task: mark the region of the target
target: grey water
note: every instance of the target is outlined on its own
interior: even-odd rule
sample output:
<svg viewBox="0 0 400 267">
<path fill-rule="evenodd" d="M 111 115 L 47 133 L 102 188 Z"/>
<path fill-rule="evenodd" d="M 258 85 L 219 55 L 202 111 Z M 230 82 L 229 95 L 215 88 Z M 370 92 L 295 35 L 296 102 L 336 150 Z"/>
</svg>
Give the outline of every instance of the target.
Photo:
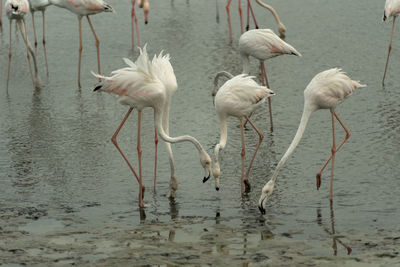
<svg viewBox="0 0 400 267">
<path fill-rule="evenodd" d="M 160 140 L 157 167 L 157 188 L 153 191 L 154 149 L 154 127 L 152 109 L 144 110 L 141 133 L 143 153 L 143 177 L 146 188 L 144 201 L 148 206 L 143 210 L 138 209 L 138 183 L 110 139 L 128 109 L 109 94 L 91 92 L 96 81 L 89 71 L 97 71 L 96 48 L 88 23 L 83 19 L 82 89 L 77 88 L 78 50 L 78 25 L 76 16 L 65 10 L 50 6 L 46 13 L 48 63 L 50 74 L 46 77 L 41 41 L 38 47 L 38 58 L 42 87 L 34 91 L 29 75 L 23 39 L 13 31 L 13 53 L 8 95 L 6 89 L 9 32 L 7 18 L 3 16 L 3 32 L 0 36 L 0 198 L 0 232 L 2 257 L 0 264 L 45 263 L 94 263 L 99 264 L 124 263 L 171 265 L 178 264 L 220 264 L 228 262 L 235 265 L 313 264 L 323 259 L 332 263 L 399 263 L 400 143 L 400 91 L 398 70 L 400 66 L 400 43 L 396 29 L 385 88 L 381 84 L 392 22 L 382 22 L 384 1 L 268 0 L 278 12 L 287 29 L 287 40 L 304 56 L 281 56 L 265 62 L 271 87 L 277 94 L 273 98 L 274 133 L 269 132 L 267 106 L 259 109 L 252 119 L 265 135 L 250 176 L 251 191 L 242 197 L 240 182 L 240 159 L 241 145 L 239 121 L 233 118 L 229 121 L 227 148 L 221 152 L 221 190 L 216 192 L 212 178 L 203 185 L 203 172 L 197 152 L 191 143 L 172 144 L 179 186 L 175 200 L 168 199 L 170 170 L 164 143 Z M 219 137 L 219 127 L 211 96 L 213 75 L 222 69 L 237 75 L 241 70 L 237 41 L 241 33 L 236 0 L 232 4 L 233 44 L 229 44 L 225 7 L 226 1 L 199 0 L 151 1 L 150 22 L 144 26 L 142 9 L 138 11 L 141 41 L 151 54 L 168 53 L 178 81 L 178 89 L 172 100 L 170 119 L 171 136 L 187 134 L 197 137 L 211 156 Z M 367 84 L 338 107 L 337 112 L 351 132 L 351 137 L 336 156 L 333 205 L 329 203 L 330 167 L 324 172 L 321 189 L 315 188 L 315 175 L 329 155 L 332 141 L 330 114 L 326 109 L 313 114 L 301 143 L 279 174 L 276 187 L 264 217 L 256 208 L 261 189 L 271 176 L 277 163 L 296 133 L 303 106 L 303 90 L 316 73 L 333 67 L 341 67 L 351 78 Z M 101 66 L 104 75 L 124 66 L 123 57 L 135 59 L 139 52 L 131 51 L 130 1 L 108 0 L 117 12 L 94 15 L 92 21 L 100 40 Z M 135 110 L 118 136 L 119 144 L 137 169 L 137 113 Z M 277 30 L 272 15 L 254 3 L 255 13 L 261 27 Z M 247 165 L 258 141 L 257 134 L 249 128 L 246 132 Z M 353 249 L 349 256 L 345 247 L 337 243 L 337 257 L 333 257 L 332 241 L 334 236 Z M 395 240 L 388 253 L 388 244 L 376 241 L 376 248 L 369 240 Z M 252 74 L 258 77 L 258 62 L 252 59 Z M 41 40 L 41 15 L 36 13 L 39 40 Z M 345 136 L 337 123 L 337 142 Z M 31 19 L 27 17 L 28 31 L 32 42 Z M 379 245 L 385 246 L 382 250 L 390 256 L 379 252 Z"/>
</svg>

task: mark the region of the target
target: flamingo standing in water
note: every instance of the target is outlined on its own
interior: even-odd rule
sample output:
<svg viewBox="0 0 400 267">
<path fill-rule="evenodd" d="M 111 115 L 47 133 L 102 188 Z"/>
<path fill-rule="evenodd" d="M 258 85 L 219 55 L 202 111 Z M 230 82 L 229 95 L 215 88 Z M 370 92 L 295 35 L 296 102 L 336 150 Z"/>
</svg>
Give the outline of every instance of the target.
<svg viewBox="0 0 400 267">
<path fill-rule="evenodd" d="M 169 143 L 174 143 L 186 141 L 192 142 L 199 152 L 200 158 L 200 162 L 205 172 L 204 181 L 210 177 L 211 169 L 211 159 L 198 140 L 191 136 L 187 135 L 176 137 L 170 137 L 168 131 L 168 126 L 170 102 L 172 93 L 176 90 L 177 86 L 176 78 L 169 60 L 169 56 L 164 56 L 160 55 L 149 61 L 145 46 L 135 63 L 125 59 L 129 67 L 124 68 L 113 71 L 111 77 L 107 77 L 97 74 L 93 74 L 102 80 L 94 90 L 105 91 L 117 95 L 120 104 L 129 106 L 129 110 L 122 121 L 111 139 L 114 144 L 130 168 L 139 183 L 139 206 L 144 207 L 143 199 L 145 188 L 142 181 L 141 168 L 141 156 L 142 150 L 140 144 L 140 135 L 141 111 L 146 107 L 151 107 L 154 111 L 155 126 L 159 135 L 167 144 L 167 150 L 169 154 L 171 170 L 170 193 L 170 197 L 174 197 L 177 186 L 177 181 L 175 176 L 173 156 Z M 117 136 L 120 130 L 131 113 L 134 107 L 138 110 L 138 133 L 137 144 L 139 163 L 139 176 L 117 143 Z"/>
<path fill-rule="evenodd" d="M 17 24 L 19 27 L 20 31 L 25 43 L 27 51 L 27 56 L 30 74 L 31 76 L 34 88 L 40 87 L 40 78 L 38 72 L 36 57 L 34 52 L 28 40 L 25 19 L 25 15 L 29 13 L 29 4 L 28 0 L 6 0 L 5 6 L 6 14 L 10 21 L 10 29 L 9 48 L 8 67 L 7 84 L 6 89 L 8 93 L 8 88 L 10 72 L 11 61 L 12 53 L 12 21 L 16 20 Z M 33 60 L 35 76 L 33 76 L 30 58 L 30 52 Z"/>
<path fill-rule="evenodd" d="M 37 44 L 38 46 L 37 37 L 36 27 L 35 23 L 34 14 L 37 10 L 42 12 L 42 41 L 44 53 L 46 71 L 47 77 L 49 73 L 48 70 L 48 66 L 46 49 L 45 32 L 45 13 L 46 9 L 50 4 L 51 6 L 50 0 L 29 0 L 32 19 L 33 30 L 34 34 L 34 39 L 35 53 L 37 57 Z"/>
<path fill-rule="evenodd" d="M 317 174 L 317 189 L 320 187 L 321 183 L 320 177 L 322 172 L 329 162 L 331 160 L 331 175 L 330 200 L 332 203 L 333 195 L 333 177 L 335 154 L 347 140 L 350 136 L 350 132 L 339 117 L 335 111 L 336 107 L 348 97 L 357 89 L 365 86 L 356 81 L 352 80 L 341 71 L 341 69 L 333 68 L 322 72 L 316 75 L 311 81 L 304 92 L 304 108 L 300 123 L 296 134 L 289 147 L 279 162 L 272 177 L 265 185 L 262 190 L 258 205 L 260 211 L 265 215 L 265 211 L 268 197 L 272 194 L 279 171 L 292 153 L 300 141 L 306 127 L 308 121 L 312 113 L 320 109 L 329 109 L 331 113 L 333 140 L 331 155 Z M 345 131 L 346 135 L 342 142 L 336 147 L 335 134 L 335 129 L 334 122 L 336 118 Z"/>
<path fill-rule="evenodd" d="M 278 30 L 281 38 L 285 38 L 286 33 L 286 29 L 285 25 L 281 22 L 278 14 L 274 8 L 272 6 L 265 3 L 260 0 L 256 0 L 257 3 L 261 6 L 269 10 L 273 15 L 275 19 L 278 26 Z M 248 31 L 250 26 L 250 12 L 255 25 L 255 27 L 257 30 L 259 27 L 255 17 L 253 9 L 250 0 L 247 0 L 247 20 L 246 31 Z M 232 42 L 232 30 L 230 12 L 230 7 L 232 0 L 228 0 L 226 7 L 228 23 L 229 33 L 229 38 L 231 44 Z M 240 17 L 241 33 L 242 35 L 244 31 L 243 28 L 243 20 L 242 15 L 241 0 L 238 0 L 238 8 Z"/>
<path fill-rule="evenodd" d="M 112 7 L 102 0 L 50 0 L 50 3 L 58 7 L 67 9 L 73 13 L 77 15 L 78 19 L 79 27 L 79 52 L 78 75 L 78 87 L 81 88 L 80 80 L 81 66 L 81 58 L 83 46 L 82 43 L 82 17 L 86 16 L 90 27 L 96 41 L 97 54 L 98 68 L 98 73 L 101 73 L 100 64 L 100 42 L 89 17 L 91 15 L 96 14 L 102 12 L 114 12 L 114 9 Z"/>
<path fill-rule="evenodd" d="M 224 72 L 219 72 L 214 79 L 214 84 L 213 95 L 215 95 L 215 108 L 220 124 L 220 141 L 215 147 L 214 153 L 215 155 L 215 160 L 213 170 L 213 175 L 215 179 L 215 184 L 216 190 L 219 190 L 220 164 L 219 166 L 219 151 L 225 148 L 227 141 L 227 117 L 232 116 L 238 118 L 240 122 L 242 148 L 241 153 L 242 169 L 241 167 L 242 194 L 245 190 L 247 193 L 250 189 L 249 175 L 254 159 L 263 139 L 263 135 L 249 118 L 249 115 L 255 111 L 260 105 L 264 103 L 266 98 L 275 95 L 273 91 L 263 86 L 258 85 L 254 80 L 254 77 L 249 76 L 246 74 L 241 74 L 234 77 L 230 73 Z M 244 135 L 244 123 L 246 118 L 259 136 L 259 140 L 257 146 L 246 173 L 244 173 L 245 146 Z M 218 79 L 221 75 L 230 78 L 218 91 Z"/>
<path fill-rule="evenodd" d="M 136 33 L 137 37 L 138 47 L 141 47 L 139 35 L 138 21 L 135 10 L 135 4 L 136 0 L 131 0 L 132 5 L 131 14 L 131 28 L 132 34 L 131 32 L 132 45 L 132 49 L 133 51 L 135 47 L 134 44 L 134 31 L 136 27 Z M 144 12 L 145 24 L 148 24 L 148 20 L 149 12 L 150 8 L 148 0 L 138 0 L 138 4 L 139 8 L 143 8 Z M 135 28 L 134 26 L 135 23 Z"/>
<path fill-rule="evenodd" d="M 391 34 L 389 46 L 388 50 L 388 54 L 386 63 L 383 77 L 382 82 L 382 86 L 384 86 L 384 81 L 386 76 L 386 72 L 388 67 L 389 59 L 392 47 L 392 41 L 394 30 L 395 22 L 397 17 L 400 13 L 400 0 L 386 0 L 384 11 L 383 22 L 391 18 L 389 17 L 393 17 L 393 21 Z"/>
<path fill-rule="evenodd" d="M 301 54 L 293 47 L 284 41 L 279 37 L 270 29 L 255 29 L 246 32 L 242 34 L 239 40 L 239 49 L 242 60 L 243 68 L 243 74 L 250 74 L 250 56 L 254 57 L 260 61 L 261 77 L 263 86 L 265 85 L 270 88 L 266 70 L 265 69 L 264 61 L 271 58 L 281 55 L 286 54 L 301 56 Z M 273 130 L 272 112 L 271 105 L 271 101 L 268 97 L 269 112 L 270 116 L 270 128 L 272 132 Z"/>
</svg>

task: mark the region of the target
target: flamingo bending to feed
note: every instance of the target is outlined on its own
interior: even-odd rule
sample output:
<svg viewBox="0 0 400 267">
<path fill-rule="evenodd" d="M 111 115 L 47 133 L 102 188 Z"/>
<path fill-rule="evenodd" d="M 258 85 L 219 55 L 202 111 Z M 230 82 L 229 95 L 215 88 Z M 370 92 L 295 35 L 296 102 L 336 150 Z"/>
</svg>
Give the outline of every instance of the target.
<svg viewBox="0 0 400 267">
<path fill-rule="evenodd" d="M 289 147 L 279 162 L 272 177 L 265 185 L 262 190 L 258 205 L 260 211 L 265 215 L 265 211 L 268 197 L 272 194 L 279 171 L 292 153 L 300 141 L 306 127 L 308 121 L 312 113 L 320 109 L 329 109 L 331 113 L 333 137 L 333 142 L 331 155 L 317 174 L 317 188 L 321 186 L 320 176 L 325 167 L 331 160 L 331 175 L 330 200 L 332 203 L 333 195 L 333 177 L 335 154 L 347 140 L 350 136 L 350 132 L 346 127 L 335 111 L 336 107 L 348 97 L 357 89 L 365 86 L 356 81 L 352 80 L 340 70 L 342 69 L 334 68 L 322 72 L 316 75 L 307 86 L 304 92 L 304 108 L 300 123 L 296 134 Z M 340 144 L 336 147 L 334 122 L 336 118 L 346 132 L 346 136 Z"/>
<path fill-rule="evenodd" d="M 384 86 L 384 81 L 386 76 L 386 72 L 388 67 L 389 59 L 392 47 L 392 43 L 393 35 L 394 31 L 395 21 L 397 17 L 400 13 L 400 0 L 386 0 L 384 11 L 383 22 L 391 18 L 389 17 L 393 17 L 393 21 L 391 34 L 389 46 L 388 50 L 388 54 L 386 63 L 383 77 L 382 82 L 382 86 Z"/>
<path fill-rule="evenodd" d="M 243 74 L 238 75 L 234 77 L 230 74 L 226 72 L 219 72 L 214 79 L 214 86 L 213 95 L 215 95 L 215 108 L 220 124 L 220 141 L 215 147 L 214 153 L 215 155 L 215 160 L 213 170 L 213 175 L 215 179 L 215 184 L 216 190 L 219 190 L 220 165 L 219 164 L 219 151 L 225 148 L 227 141 L 227 117 L 232 116 L 238 118 L 240 121 L 242 147 L 241 154 L 241 182 L 242 194 L 245 190 L 247 193 L 250 189 L 249 175 L 254 159 L 263 139 L 263 135 L 249 118 L 249 115 L 253 113 L 258 107 L 264 103 L 266 98 L 275 95 L 273 91 L 263 86 L 258 85 L 254 80 L 254 77 Z M 247 170 L 245 175 L 244 171 L 245 148 L 244 133 L 244 123 L 246 118 L 259 136 L 259 140 Z M 221 75 L 230 78 L 218 91 L 217 87 L 218 79 Z"/>
<path fill-rule="evenodd" d="M 140 134 L 141 112 L 145 107 L 151 107 L 154 111 L 155 126 L 159 135 L 166 143 L 169 156 L 171 171 L 170 190 L 170 197 L 174 197 L 178 185 L 175 174 L 173 156 L 170 144 L 179 142 L 188 141 L 194 144 L 200 155 L 200 162 L 205 172 L 204 180 L 209 179 L 211 172 L 211 159 L 198 140 L 191 136 L 187 135 L 176 137 L 170 137 L 168 131 L 170 101 L 172 93 L 176 90 L 177 84 L 173 69 L 169 61 L 169 55 L 163 56 L 161 54 L 150 62 L 147 53 L 145 46 L 135 63 L 127 59 L 125 61 L 129 67 L 124 68 L 113 71 L 111 77 L 107 77 L 92 73 L 97 77 L 103 79 L 94 90 L 104 91 L 117 95 L 120 104 L 129 106 L 129 110 L 114 134 L 111 140 L 121 154 L 136 178 L 139 184 L 139 206 L 144 207 L 143 199 L 145 188 L 142 181 L 141 168 L 141 157 Z M 134 107 L 138 110 L 138 133 L 137 144 L 139 163 L 139 176 L 117 143 L 117 136 L 120 130 L 131 113 Z"/>
<path fill-rule="evenodd" d="M 251 56 L 259 60 L 260 62 L 262 85 L 270 88 L 266 70 L 265 69 L 264 61 L 271 58 L 281 55 L 286 54 L 301 56 L 301 54 L 293 47 L 284 41 L 271 30 L 269 29 L 255 29 L 246 32 L 242 34 L 239 40 L 239 48 L 240 54 L 242 59 L 243 69 L 242 73 L 246 74 L 250 74 L 250 56 Z M 268 98 L 269 109 L 270 119 L 270 128 L 273 132 L 273 124 L 272 115 L 271 100 L 272 99 Z"/>
<path fill-rule="evenodd" d="M 96 41 L 97 55 L 98 69 L 98 73 L 101 73 L 100 64 L 100 42 L 89 17 L 91 15 L 96 14 L 102 12 L 114 12 L 114 9 L 112 7 L 102 0 L 50 0 L 50 3 L 58 7 L 67 9 L 73 13 L 77 15 L 78 19 L 79 29 L 79 52 L 78 75 L 78 87 L 81 88 L 80 80 L 81 68 L 81 59 L 83 46 L 82 43 L 82 17 L 86 16 L 90 27 Z"/>
<path fill-rule="evenodd" d="M 6 89 L 8 93 L 8 88 L 10 72 L 11 61 L 12 53 L 12 21 L 16 20 L 25 43 L 27 51 L 27 56 L 30 74 L 31 76 L 34 88 L 38 88 L 40 85 L 40 78 L 38 72 L 36 57 L 34 52 L 28 40 L 25 19 L 25 15 L 29 13 L 29 4 L 28 0 L 6 0 L 5 6 L 6 14 L 10 21 L 10 29 L 9 48 L 8 67 L 7 84 Z M 35 76 L 33 76 L 30 58 L 30 52 L 32 57 L 33 61 Z"/>
</svg>

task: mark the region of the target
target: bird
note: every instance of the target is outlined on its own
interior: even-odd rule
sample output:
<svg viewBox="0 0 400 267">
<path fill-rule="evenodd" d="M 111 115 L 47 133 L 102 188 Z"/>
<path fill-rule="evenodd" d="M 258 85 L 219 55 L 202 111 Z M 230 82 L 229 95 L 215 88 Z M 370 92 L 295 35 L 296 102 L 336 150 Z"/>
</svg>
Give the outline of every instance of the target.
<svg viewBox="0 0 400 267">
<path fill-rule="evenodd" d="M 289 147 L 279 162 L 271 179 L 265 185 L 262 189 L 261 195 L 258 202 L 258 207 L 261 213 L 265 215 L 265 211 L 268 197 L 272 194 L 279 171 L 292 153 L 299 143 L 304 132 L 308 121 L 312 113 L 320 109 L 329 109 L 331 113 L 333 140 L 331 155 L 317 174 L 317 190 L 321 184 L 320 178 L 322 171 L 331 160 L 331 174 L 330 201 L 332 204 L 333 196 L 333 177 L 335 154 L 350 137 L 350 132 L 338 115 L 335 110 L 338 105 L 351 95 L 355 90 L 367 86 L 362 84 L 358 81 L 352 80 L 339 68 L 333 68 L 319 73 L 313 78 L 304 91 L 304 105 L 303 112 L 298 129 Z M 340 144 L 336 147 L 335 134 L 335 118 L 340 124 L 346 133 L 346 135 Z"/>
<path fill-rule="evenodd" d="M 42 42 L 43 46 L 46 71 L 47 76 L 49 75 L 46 49 L 45 32 L 45 13 L 46 9 L 50 4 L 51 6 L 50 0 L 29 0 L 32 19 L 32 23 L 34 35 L 34 41 L 35 53 L 37 57 L 37 44 L 38 46 L 36 28 L 34 14 L 37 10 L 42 12 L 42 33 L 43 37 Z"/>
<path fill-rule="evenodd" d="M 30 74 L 31 76 L 34 88 L 40 88 L 40 79 L 38 71 L 36 57 L 34 52 L 28 40 L 25 19 L 25 15 L 29 13 L 29 4 L 28 0 L 7 0 L 5 4 L 5 8 L 6 14 L 10 22 L 10 31 L 9 46 L 8 67 L 7 84 L 6 89 L 8 94 L 8 88 L 10 72 L 11 61 L 12 53 L 12 21 L 15 19 L 25 43 L 27 51 L 27 56 Z M 33 59 L 34 71 L 35 75 L 33 75 L 31 63 L 30 58 L 30 53 Z"/>
<path fill-rule="evenodd" d="M 78 87 L 81 88 L 80 78 L 81 70 L 81 58 L 83 46 L 82 43 L 82 17 L 86 16 L 90 27 L 96 41 L 97 54 L 98 68 L 98 73 L 101 73 L 100 64 L 100 42 L 98 37 L 95 31 L 89 16 L 95 14 L 102 12 L 114 12 L 114 9 L 108 4 L 102 0 L 49 0 L 51 4 L 61 8 L 67 9 L 73 13 L 77 15 L 78 19 L 79 29 L 79 52 L 78 75 Z"/>
<path fill-rule="evenodd" d="M 3 8 L 2 0 L 0 0 L 0 33 L 2 33 L 2 6 Z"/>
<path fill-rule="evenodd" d="M 205 172 L 204 181 L 208 180 L 211 174 L 211 158 L 197 139 L 191 136 L 187 135 L 176 137 L 169 136 L 169 126 L 168 126 L 170 102 L 172 93 L 176 90 L 177 86 L 176 78 L 172 67 L 169 60 L 169 55 L 163 56 L 161 53 L 151 61 L 148 58 L 146 46 L 140 50 L 140 54 L 135 63 L 127 59 L 123 60 L 129 66 L 112 72 L 112 76 L 108 77 L 93 73 L 95 77 L 103 80 L 95 87 L 94 91 L 104 91 L 118 96 L 118 103 L 129 106 L 129 110 L 112 137 L 112 141 L 130 168 L 139 183 L 139 206 L 144 207 L 143 199 L 145 188 L 142 181 L 141 170 L 140 124 L 141 122 L 141 113 L 144 108 L 149 107 L 153 109 L 155 125 L 158 135 L 166 142 L 170 160 L 171 171 L 170 190 L 169 196 L 174 197 L 177 186 L 177 181 L 175 175 L 173 158 L 169 143 L 174 143 L 187 141 L 194 144 L 199 153 L 200 162 Z M 136 172 L 117 143 L 117 136 L 120 130 L 131 113 L 134 108 L 138 110 L 138 140 L 139 176 Z"/>
<path fill-rule="evenodd" d="M 249 115 L 264 103 L 266 98 L 275 95 L 273 91 L 266 87 L 258 85 L 254 80 L 255 77 L 242 74 L 235 76 L 227 72 L 220 72 L 215 76 L 214 83 L 214 88 L 212 94 L 215 95 L 215 107 L 220 127 L 220 139 L 214 150 L 214 160 L 213 175 L 215 179 L 215 187 L 218 192 L 219 188 L 219 179 L 220 175 L 219 154 L 220 150 L 225 148 L 227 141 L 227 119 L 232 116 L 238 118 L 240 122 L 242 148 L 241 153 L 241 181 L 242 193 L 250 190 L 249 174 L 255 157 L 263 139 L 263 135 L 261 132 L 249 118 Z M 245 150 L 244 129 L 244 123 L 246 118 L 259 136 L 259 140 L 249 165 L 245 175 L 244 171 Z M 218 79 L 222 76 L 229 78 L 218 90 Z"/>
<path fill-rule="evenodd" d="M 278 26 L 278 30 L 281 38 L 285 38 L 286 34 L 286 29 L 285 25 L 281 22 L 278 14 L 276 11 L 272 6 L 265 3 L 260 0 L 256 0 L 257 3 L 261 6 L 269 10 L 273 15 L 275 19 Z M 254 11 L 252 7 L 251 2 L 250 0 L 247 0 L 247 18 L 246 31 L 248 31 L 250 27 L 250 12 L 255 25 L 255 29 L 259 29 L 259 27 L 255 17 Z M 228 0 L 226 7 L 228 22 L 229 34 L 229 38 L 231 44 L 232 42 L 232 30 L 230 12 L 230 7 L 232 0 Z M 238 0 L 238 8 L 240 17 L 241 33 L 242 35 L 244 31 L 243 28 L 242 10 L 241 5 L 241 0 Z"/>
<path fill-rule="evenodd" d="M 265 69 L 264 61 L 271 58 L 281 55 L 286 54 L 301 56 L 301 54 L 293 47 L 284 41 L 271 30 L 269 29 L 254 29 L 246 32 L 242 34 L 239 40 L 239 50 L 242 61 L 243 69 L 242 73 L 246 74 L 250 74 L 250 56 L 259 59 L 260 63 L 262 86 L 266 85 L 269 89 L 270 87 L 269 82 L 267 77 L 267 73 Z M 270 128 L 273 132 L 273 123 L 272 118 L 271 101 L 268 97 L 269 112 L 270 116 Z"/>
<path fill-rule="evenodd" d="M 132 49 L 133 51 L 135 47 L 134 42 L 134 28 L 136 28 L 136 32 L 138 45 L 139 49 L 141 47 L 139 35 L 138 21 L 135 10 L 135 4 L 136 0 L 131 0 L 131 6 L 132 4 L 131 13 L 131 29 Z M 145 25 L 146 24 L 148 24 L 148 19 L 150 8 L 150 6 L 148 0 L 138 0 L 137 5 L 138 3 L 139 8 L 143 8 L 144 12 Z"/>
<path fill-rule="evenodd" d="M 392 17 L 393 17 L 392 31 L 391 32 L 390 41 L 388 51 L 387 59 L 386 63 L 383 77 L 382 82 L 382 86 L 384 86 L 384 81 L 385 79 L 389 61 L 389 59 L 392 47 L 392 42 L 394 31 L 395 21 L 397 17 L 400 13 L 400 0 L 386 0 L 384 11 L 383 21 L 389 20 L 391 16 Z"/>
</svg>

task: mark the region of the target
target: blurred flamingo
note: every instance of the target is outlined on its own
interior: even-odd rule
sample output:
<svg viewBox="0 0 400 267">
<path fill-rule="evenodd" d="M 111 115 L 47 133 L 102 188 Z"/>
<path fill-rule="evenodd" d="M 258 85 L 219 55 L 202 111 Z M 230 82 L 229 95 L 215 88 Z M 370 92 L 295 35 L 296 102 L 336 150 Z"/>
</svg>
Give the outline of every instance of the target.
<svg viewBox="0 0 400 267">
<path fill-rule="evenodd" d="M 139 206 L 144 207 L 143 199 L 145 188 L 142 181 L 141 164 L 141 158 L 142 150 L 140 144 L 141 111 L 146 107 L 151 107 L 154 111 L 155 126 L 160 137 L 166 142 L 169 155 L 171 169 L 170 192 L 170 197 L 174 197 L 178 185 L 174 169 L 174 164 L 172 152 L 169 143 L 174 143 L 186 141 L 192 142 L 199 152 L 200 158 L 200 162 L 204 169 L 205 173 L 204 180 L 209 179 L 211 171 L 211 159 L 198 140 L 191 136 L 187 135 L 176 137 L 169 137 L 169 110 L 172 93 L 176 91 L 177 85 L 176 79 L 168 55 L 164 56 L 160 55 L 149 62 L 146 46 L 144 49 L 140 51 L 140 55 L 135 63 L 127 59 L 123 59 L 129 67 L 127 67 L 113 71 L 111 77 L 107 77 L 92 73 L 97 77 L 103 79 L 94 90 L 105 91 L 117 95 L 120 104 L 129 106 L 129 110 L 122 121 L 111 139 L 114 144 L 130 168 L 139 183 Z M 137 146 L 139 162 L 139 176 L 117 143 L 117 136 L 120 130 L 131 113 L 134 107 L 138 110 L 138 131 Z"/>
<path fill-rule="evenodd" d="M 132 5 L 131 14 L 131 28 L 132 34 L 131 32 L 132 44 L 132 49 L 133 51 L 135 47 L 134 44 L 134 31 L 136 27 L 136 33 L 137 37 L 138 47 L 141 47 L 139 35 L 138 21 L 135 10 L 135 4 L 136 0 L 131 0 Z M 148 0 L 138 0 L 138 4 L 139 8 L 143 8 L 144 12 L 145 24 L 149 23 L 148 22 L 148 17 L 150 8 Z M 135 27 L 134 25 L 135 23 Z"/>
<path fill-rule="evenodd" d="M 334 68 L 321 72 L 315 76 L 308 85 L 304 92 L 304 108 L 300 123 L 296 134 L 289 147 L 279 162 L 272 177 L 265 185 L 262 190 L 258 205 L 261 213 L 265 214 L 265 211 L 268 197 L 272 194 L 279 171 L 292 153 L 300 141 L 306 127 L 308 121 L 312 113 L 320 109 L 329 109 L 331 113 L 333 140 L 331 155 L 317 174 L 317 189 L 319 189 L 321 182 L 321 173 L 331 160 L 331 173 L 330 200 L 332 203 L 333 195 L 333 177 L 335 154 L 347 140 L 350 136 L 350 132 L 339 117 L 335 111 L 336 107 L 352 94 L 357 89 L 365 86 L 356 81 L 352 80 L 340 70 L 342 69 Z M 346 135 L 342 142 L 336 147 L 335 134 L 335 129 L 334 122 L 336 118 L 345 131 Z"/>
</svg>

